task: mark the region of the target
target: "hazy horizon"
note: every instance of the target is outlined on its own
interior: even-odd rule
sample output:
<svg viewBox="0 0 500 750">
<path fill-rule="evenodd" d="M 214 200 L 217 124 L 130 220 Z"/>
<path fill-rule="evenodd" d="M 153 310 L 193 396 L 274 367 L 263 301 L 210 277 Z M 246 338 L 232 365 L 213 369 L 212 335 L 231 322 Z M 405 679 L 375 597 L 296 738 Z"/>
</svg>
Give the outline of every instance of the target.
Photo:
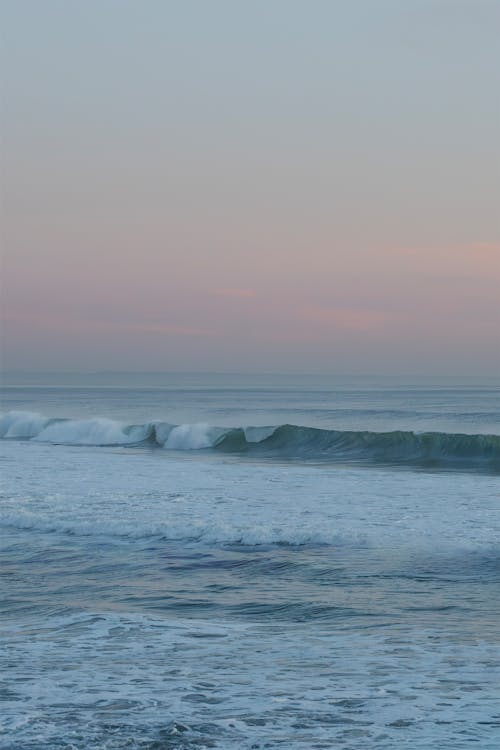
<svg viewBox="0 0 500 750">
<path fill-rule="evenodd" d="M 347 385 L 362 388 L 399 386 L 422 387 L 492 386 L 496 388 L 500 385 L 499 375 L 396 373 L 373 373 L 274 371 L 231 371 L 171 370 L 155 371 L 97 370 L 91 371 L 5 370 L 0 373 L 0 381 L 4 387 L 60 386 L 91 387 L 169 387 L 173 384 L 179 385 L 179 377 L 186 387 L 194 386 L 207 387 L 238 387 L 243 383 L 256 386 L 278 384 L 283 387 L 291 385 L 309 387 L 321 386 L 342 388 Z"/>
</svg>

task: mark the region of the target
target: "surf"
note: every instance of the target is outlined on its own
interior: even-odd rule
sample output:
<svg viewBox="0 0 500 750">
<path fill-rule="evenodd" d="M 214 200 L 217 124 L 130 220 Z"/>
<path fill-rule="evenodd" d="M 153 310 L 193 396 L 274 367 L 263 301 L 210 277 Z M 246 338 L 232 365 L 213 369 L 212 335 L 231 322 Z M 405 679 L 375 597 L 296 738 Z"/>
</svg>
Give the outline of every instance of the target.
<svg viewBox="0 0 500 750">
<path fill-rule="evenodd" d="M 264 427 L 241 426 L 233 427 L 219 427 L 203 422 L 177 425 L 157 420 L 134 424 L 124 423 L 107 418 L 73 419 L 50 418 L 37 413 L 11 411 L 0 417 L 0 438 L 70 445 L 141 447 L 154 447 L 174 451 L 209 451 L 223 454 L 260 459 L 322 463 L 353 463 L 431 468 L 487 470 L 496 473 L 500 472 L 500 435 L 403 431 L 378 432 L 366 430 L 337 430 L 289 424 Z"/>
</svg>

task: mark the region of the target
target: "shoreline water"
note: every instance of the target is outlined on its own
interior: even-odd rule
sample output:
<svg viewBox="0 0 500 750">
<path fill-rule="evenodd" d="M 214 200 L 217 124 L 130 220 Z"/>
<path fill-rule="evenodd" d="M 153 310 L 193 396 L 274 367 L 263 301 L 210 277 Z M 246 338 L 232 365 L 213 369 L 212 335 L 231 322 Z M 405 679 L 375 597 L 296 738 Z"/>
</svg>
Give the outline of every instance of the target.
<svg viewBox="0 0 500 750">
<path fill-rule="evenodd" d="M 332 411 L 341 412 L 348 432 L 359 423 L 372 424 L 374 435 L 394 425 L 465 424 L 477 432 L 497 418 L 496 392 L 444 389 L 415 391 L 409 404 L 406 389 L 334 392 L 311 390 L 304 386 L 281 394 L 269 388 L 56 389 L 5 389 L 4 408 L 53 415 L 50 424 L 30 416 L 9 422 L 17 435 L 0 441 L 2 626 L 0 747 L 4 750 L 68 750 L 172 750 L 276 748 L 324 748 L 398 750 L 403 742 L 416 749 L 496 748 L 500 719 L 497 702 L 500 663 L 499 612 L 500 509 L 497 477 L 457 463 L 457 470 L 410 466 L 330 463 L 192 447 L 192 439 L 207 436 L 206 429 L 182 427 L 172 451 L 158 446 L 61 444 L 93 434 L 130 437 L 127 425 L 146 423 L 143 416 L 153 412 L 183 426 L 195 412 L 209 424 L 266 422 L 271 415 L 310 415 L 313 436 L 332 432 Z M 29 428 L 66 430 L 66 440 L 19 439 Z M 254 439 L 269 440 L 258 424 Z"/>
</svg>

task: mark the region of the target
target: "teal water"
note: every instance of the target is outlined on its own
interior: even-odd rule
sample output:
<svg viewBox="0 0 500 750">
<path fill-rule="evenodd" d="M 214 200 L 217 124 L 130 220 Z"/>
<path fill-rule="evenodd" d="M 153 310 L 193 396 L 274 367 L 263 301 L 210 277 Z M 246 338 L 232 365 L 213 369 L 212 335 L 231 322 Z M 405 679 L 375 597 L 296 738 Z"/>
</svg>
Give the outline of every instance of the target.
<svg viewBox="0 0 500 750">
<path fill-rule="evenodd" d="M 176 375 L 162 383 L 15 385 L 4 388 L 1 452 L 0 561 L 1 608 L 0 747 L 10 750 L 41 748 L 271 748 L 497 748 L 500 732 L 498 689 L 500 682 L 500 487 L 494 461 L 499 417 L 498 389 L 491 383 L 330 382 L 326 379 L 229 378 Z"/>
</svg>

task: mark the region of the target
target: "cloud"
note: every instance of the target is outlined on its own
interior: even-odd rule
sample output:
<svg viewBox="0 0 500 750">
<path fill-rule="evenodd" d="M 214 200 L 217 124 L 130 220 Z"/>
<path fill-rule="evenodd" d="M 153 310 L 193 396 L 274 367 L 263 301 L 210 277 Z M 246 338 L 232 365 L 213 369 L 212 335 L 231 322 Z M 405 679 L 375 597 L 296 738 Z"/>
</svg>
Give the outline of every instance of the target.
<svg viewBox="0 0 500 750">
<path fill-rule="evenodd" d="M 64 316 L 42 313 L 7 312 L 3 317 L 4 321 L 35 329 L 46 329 L 63 332 L 69 332 L 77 334 L 133 334 L 137 333 L 179 336 L 210 336 L 217 335 L 215 331 L 202 327 L 186 325 L 171 324 L 167 322 L 141 322 L 137 323 L 102 320 L 94 320 L 71 318 Z"/>
<path fill-rule="evenodd" d="M 164 323 L 149 323 L 130 324 L 124 324 L 122 330 L 126 332 L 153 333 L 169 335 L 192 336 L 201 336 L 214 335 L 214 331 L 205 328 L 193 326 L 175 325 Z"/>
<path fill-rule="evenodd" d="M 302 317 L 307 320 L 326 325 L 339 329 L 351 330 L 368 331 L 378 330 L 387 324 L 389 320 L 389 316 L 388 312 L 380 310 L 343 307 L 307 307 L 302 310 Z"/>
<path fill-rule="evenodd" d="M 227 287 L 216 289 L 211 291 L 210 294 L 221 297 L 238 298 L 244 299 L 247 298 L 252 298 L 256 296 L 256 292 L 254 289 L 246 288 Z"/>
<path fill-rule="evenodd" d="M 443 278 L 447 275 L 454 276 L 461 275 L 465 278 L 471 280 L 476 278 L 485 279 L 498 278 L 500 273 L 500 243 L 478 241 L 453 245 L 439 245 L 395 247 L 388 250 L 388 254 L 393 264 L 397 264 L 408 275 L 430 278 L 440 274 Z"/>
</svg>

